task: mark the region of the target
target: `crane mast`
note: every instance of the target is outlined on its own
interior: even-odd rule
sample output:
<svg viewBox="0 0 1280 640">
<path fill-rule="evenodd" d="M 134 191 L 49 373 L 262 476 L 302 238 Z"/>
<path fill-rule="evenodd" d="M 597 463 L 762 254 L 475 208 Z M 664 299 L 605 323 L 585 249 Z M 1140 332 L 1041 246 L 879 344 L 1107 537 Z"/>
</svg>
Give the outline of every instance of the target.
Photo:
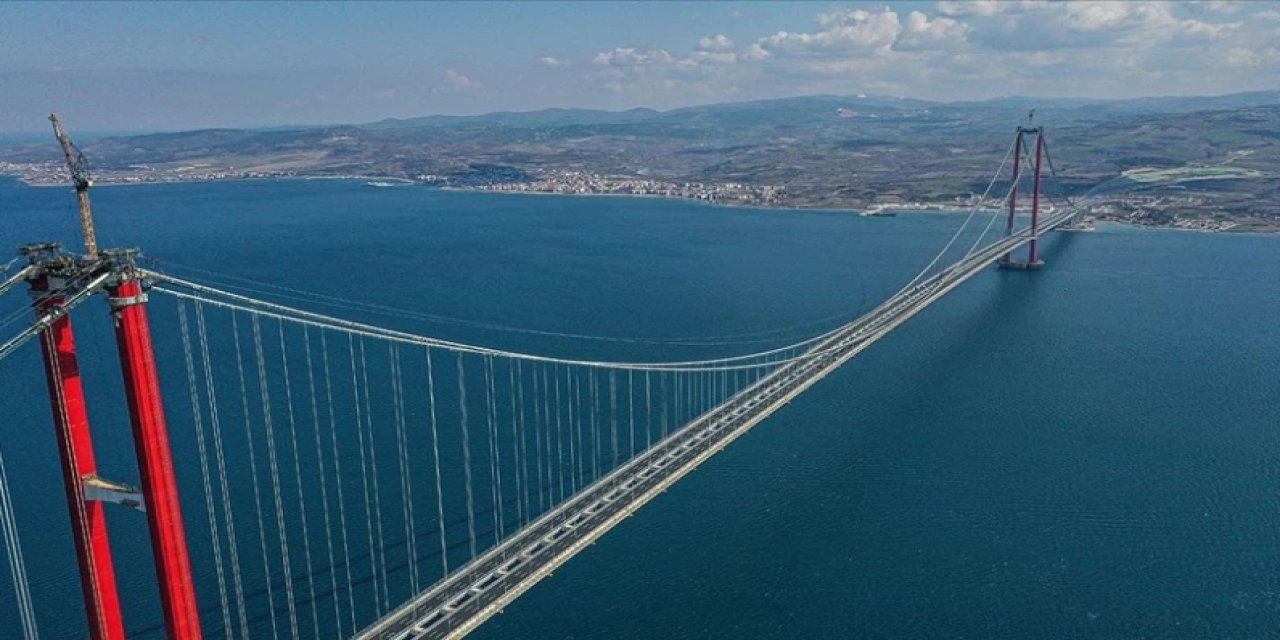
<svg viewBox="0 0 1280 640">
<path fill-rule="evenodd" d="M 89 175 L 87 159 L 72 143 L 57 114 L 53 113 L 48 117 L 52 123 L 55 135 L 62 148 L 75 190 L 83 232 L 86 257 L 91 260 L 96 259 L 98 252 L 88 190 L 92 183 Z"/>
</svg>

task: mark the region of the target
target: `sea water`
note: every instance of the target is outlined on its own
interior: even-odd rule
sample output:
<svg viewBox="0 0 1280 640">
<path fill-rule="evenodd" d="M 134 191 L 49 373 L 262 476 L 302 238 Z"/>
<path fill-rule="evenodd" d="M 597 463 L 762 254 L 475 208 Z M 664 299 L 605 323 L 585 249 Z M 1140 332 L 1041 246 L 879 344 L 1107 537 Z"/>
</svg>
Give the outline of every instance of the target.
<svg viewBox="0 0 1280 640">
<path fill-rule="evenodd" d="M 985 271 L 888 336 L 705 464 L 481 627 L 476 638 L 985 638 L 1268 638 L 1280 624 L 1280 237 L 1143 230 L 1102 224 L 1097 232 L 1050 236 L 1041 272 Z M 93 190 L 100 245 L 138 247 L 161 269 L 192 279 L 278 292 L 280 286 L 430 315 L 377 315 L 365 307 L 336 305 L 315 310 L 445 338 L 552 355 L 624 360 L 724 356 L 811 335 L 867 310 L 914 276 L 964 219 L 954 213 L 865 218 L 850 214 L 718 207 L 678 200 L 459 193 L 411 186 L 373 190 L 357 182 L 296 180 L 104 187 Z M 0 438 L 43 637 L 82 637 L 84 627 L 77 574 L 36 344 L 0 363 Z M 137 479 L 106 307 L 95 299 L 75 312 L 100 469 L 115 480 Z M 145 524 L 139 513 L 109 508 L 112 539 L 130 637 L 162 637 Z M 0 247 L 54 239 L 76 247 L 77 222 L 70 190 L 0 182 Z M 188 525 L 202 509 L 198 470 L 177 453 Z M 20 290 L 0 301 L 0 339 L 17 332 L 27 319 Z M 185 391 L 181 357 L 165 347 L 159 356 L 167 394 Z M 12 588 L 0 580 L 0 637 L 19 637 Z M 206 620 L 220 619 L 207 558 L 195 558 Z M 157 300 L 151 310 L 159 344 L 174 345 L 174 308 Z M 191 451 L 191 419 L 170 415 L 175 451 Z"/>
</svg>

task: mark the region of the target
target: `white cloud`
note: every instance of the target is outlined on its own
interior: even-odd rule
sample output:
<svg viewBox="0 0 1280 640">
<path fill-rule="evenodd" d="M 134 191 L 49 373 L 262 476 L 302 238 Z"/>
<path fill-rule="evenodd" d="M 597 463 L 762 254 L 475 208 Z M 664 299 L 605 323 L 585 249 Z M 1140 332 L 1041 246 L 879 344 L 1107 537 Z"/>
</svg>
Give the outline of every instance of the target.
<svg viewBox="0 0 1280 640">
<path fill-rule="evenodd" d="M 697 45 L 697 50 L 705 52 L 725 52 L 734 50 L 734 44 L 731 39 L 723 35 L 716 35 L 700 38 Z"/>
<path fill-rule="evenodd" d="M 1183 39 L 1203 38 L 1210 39 L 1220 38 L 1238 29 L 1243 25 L 1239 22 L 1222 24 L 1222 23 L 1215 24 L 1197 20 L 1187 19 L 1180 22 L 1174 36 Z"/>
<path fill-rule="evenodd" d="M 664 92 L 683 91 L 704 91 L 703 80 L 717 73 L 722 66 L 737 62 L 737 54 L 732 51 L 714 51 L 696 50 L 686 57 L 678 57 L 663 49 L 639 49 L 632 47 L 620 47 L 612 50 L 597 53 L 591 61 L 601 70 L 587 76 L 614 93 L 656 91 Z M 712 47 L 732 45 L 704 38 Z"/>
<path fill-rule="evenodd" d="M 867 11 L 860 9 L 853 9 L 820 14 L 817 19 L 823 29 L 809 33 L 801 33 L 782 31 L 759 39 L 756 44 L 771 56 L 780 53 L 817 53 L 826 52 L 869 51 L 889 48 L 896 40 L 902 29 L 898 14 L 887 7 L 877 11 Z"/>
<path fill-rule="evenodd" d="M 1226 60 L 1229 65 L 1236 66 L 1251 66 L 1261 63 L 1261 58 L 1256 51 L 1243 48 L 1237 47 L 1229 50 L 1228 55 Z"/>
<path fill-rule="evenodd" d="M 611 51 L 597 53 L 593 60 L 596 65 L 621 67 L 636 66 L 645 66 L 671 63 L 675 59 L 670 53 L 662 49 L 640 50 L 628 47 L 626 48 L 616 48 Z"/>
<path fill-rule="evenodd" d="M 1271 65 L 1280 63 L 1280 49 L 1273 47 L 1261 49 L 1249 49 L 1237 47 L 1230 49 L 1227 53 L 1225 60 L 1228 65 L 1235 67 L 1254 67 L 1266 64 Z"/>
<path fill-rule="evenodd" d="M 1040 68 L 1064 64 L 1068 62 L 1069 58 L 1060 52 L 1038 51 L 1032 53 L 1024 58 L 1025 62 L 1028 66 Z"/>
<path fill-rule="evenodd" d="M 936 3 L 937 11 L 948 16 L 966 16 L 973 15 L 990 17 L 995 15 L 1010 4 L 996 0 L 974 0 L 962 1 L 944 0 Z"/>
<path fill-rule="evenodd" d="M 631 70 L 633 76 L 638 74 L 638 70 L 649 70 L 653 72 L 674 71 L 686 73 L 710 71 L 713 66 L 731 64 L 737 62 L 738 54 L 724 48 L 733 46 L 726 37 L 720 41 L 704 38 L 713 50 L 704 50 L 700 48 L 685 57 L 678 57 L 663 49 L 649 49 L 645 50 L 629 47 L 622 47 L 598 53 L 593 57 L 593 64 L 615 70 Z M 608 77 L 612 81 L 616 81 L 622 74 L 616 73 L 596 77 Z"/>
<path fill-rule="evenodd" d="M 767 32 L 739 45 L 723 34 L 700 37 L 688 50 L 623 48 L 599 52 L 592 61 L 601 69 L 589 77 L 615 92 L 636 91 L 713 95 L 719 97 L 753 88 L 758 95 L 870 91 L 943 98 L 977 98 L 1010 93 L 1102 96 L 1225 91 L 1275 87 L 1275 74 L 1265 72 L 1277 63 L 1275 21 L 1280 21 L 1280 3 L 1209 6 L 1159 0 L 1127 2 L 1086 0 L 977 0 L 970 2 L 937 1 L 932 11 L 861 7 L 843 8 L 815 15 L 813 28 Z"/>
<path fill-rule="evenodd" d="M 482 85 L 478 82 L 472 80 L 466 76 L 452 69 L 449 69 L 444 72 L 443 77 L 446 84 L 455 89 L 463 91 L 472 91 L 480 89 Z"/>
<path fill-rule="evenodd" d="M 1230 14 L 1235 13 L 1245 6 L 1245 3 L 1228 0 L 1203 0 L 1192 3 L 1210 11 Z"/>
<path fill-rule="evenodd" d="M 723 51 L 719 52 L 713 51 L 695 51 L 689 59 L 700 64 L 705 63 L 710 63 L 729 64 L 737 62 L 739 57 L 738 54 L 732 51 Z"/>
<path fill-rule="evenodd" d="M 931 20 L 926 14 L 913 10 L 907 17 L 905 29 L 895 44 L 896 49 L 904 49 L 954 48 L 964 42 L 970 30 L 969 25 L 948 17 L 940 16 Z"/>
<path fill-rule="evenodd" d="M 756 42 L 751 44 L 741 56 L 743 59 L 757 61 L 768 59 L 772 55 L 758 42 Z"/>
<path fill-rule="evenodd" d="M 551 56 L 538 57 L 537 61 L 541 64 L 548 67 L 559 67 L 567 65 L 567 61 Z"/>
<path fill-rule="evenodd" d="M 1223 23 L 1222 14 L 1206 15 L 1189 4 L 1179 4 L 1161 0 L 1138 2 L 1122 2 L 1091 0 L 1061 1 L 1054 2 L 1023 0 L 1019 2 L 1000 3 L 999 13 L 992 16 L 968 15 L 969 39 L 992 50 L 1029 51 L 1068 48 L 1094 49 L 1117 48 L 1143 50 L 1168 42 L 1186 43 L 1224 37 L 1240 27 L 1242 22 Z M 955 14 L 957 8 L 944 4 L 938 6 Z"/>
<path fill-rule="evenodd" d="M 1130 4 L 1121 2 L 1095 1 L 1083 0 L 1078 2 L 1064 3 L 1062 7 L 1054 12 L 1059 15 L 1059 24 L 1067 28 L 1083 31 L 1113 31 L 1128 27 L 1140 22 L 1161 22 L 1173 20 L 1163 5 Z"/>
</svg>

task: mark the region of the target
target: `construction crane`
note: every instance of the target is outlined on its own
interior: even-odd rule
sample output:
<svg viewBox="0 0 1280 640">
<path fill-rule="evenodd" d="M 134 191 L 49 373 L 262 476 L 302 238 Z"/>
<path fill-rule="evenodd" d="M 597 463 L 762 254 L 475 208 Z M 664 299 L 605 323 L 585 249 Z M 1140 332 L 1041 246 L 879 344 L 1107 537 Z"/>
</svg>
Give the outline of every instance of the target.
<svg viewBox="0 0 1280 640">
<path fill-rule="evenodd" d="M 72 143 L 57 114 L 53 113 L 48 117 L 52 123 L 55 135 L 62 148 L 76 193 L 83 231 L 86 259 L 95 260 L 98 253 L 88 191 L 92 183 L 89 175 L 87 158 Z"/>
</svg>

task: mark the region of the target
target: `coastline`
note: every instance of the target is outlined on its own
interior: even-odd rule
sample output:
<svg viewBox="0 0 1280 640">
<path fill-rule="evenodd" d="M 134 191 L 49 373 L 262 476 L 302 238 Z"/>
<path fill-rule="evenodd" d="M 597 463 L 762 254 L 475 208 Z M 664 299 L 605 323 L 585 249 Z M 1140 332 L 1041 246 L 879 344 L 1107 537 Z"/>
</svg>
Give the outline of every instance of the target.
<svg viewBox="0 0 1280 640">
<path fill-rule="evenodd" d="M 128 181 L 94 180 L 92 187 L 118 187 L 205 183 L 255 181 L 276 181 L 280 180 L 297 181 L 328 180 L 373 181 L 395 182 L 409 185 L 422 184 L 404 177 L 349 175 L 322 175 L 314 176 L 280 175 L 278 176 L 242 176 L 211 178 L 199 177 L 143 181 Z M 10 177 L 27 186 L 35 188 L 49 188 L 70 187 L 70 184 L 62 184 L 30 181 L 16 174 L 0 174 L 0 176 Z"/>
<path fill-rule="evenodd" d="M 477 193 L 514 196 L 539 196 L 621 198 L 670 200 L 716 207 L 743 209 L 753 209 L 773 211 L 825 212 L 859 214 L 862 210 L 847 208 L 833 208 L 754 204 L 733 202 L 725 202 L 705 200 L 672 195 L 655 194 L 612 193 L 560 193 L 541 191 L 496 190 L 466 187 L 441 186 L 440 190 L 461 193 Z"/>
<path fill-rule="evenodd" d="M 519 196 L 606 197 L 676 200 L 709 206 L 767 211 L 785 211 L 858 215 L 868 210 L 844 207 L 757 204 L 706 200 L 675 195 L 595 192 L 589 193 L 560 193 L 543 191 L 499 190 L 470 187 L 439 186 L 398 176 L 348 175 L 316 175 L 312 176 L 280 175 L 276 176 L 254 176 L 198 177 L 148 181 L 103 181 L 94 183 L 94 187 L 119 187 L 178 184 L 254 181 L 277 181 L 344 180 L 370 182 L 390 182 L 406 186 L 424 186 L 457 193 L 477 193 Z M 1170 224 L 1148 224 L 1098 215 L 1096 222 L 1143 230 L 1162 230 L 1216 234 L 1259 235 L 1280 236 L 1280 226 L 1257 228 L 1238 223 L 1233 227 L 1226 229 L 1195 228 Z M 961 206 L 945 207 L 939 203 L 894 203 L 890 208 L 897 213 L 909 214 L 942 214 L 947 215 L 968 214 L 968 210 Z M 9 173 L 0 175 L 10 177 L 27 186 L 37 188 L 57 188 L 69 185 L 30 181 L 19 175 Z"/>
<path fill-rule="evenodd" d="M 594 193 L 559 193 L 540 191 L 493 190 L 464 187 L 438 187 L 443 190 L 461 193 L 478 193 L 520 196 L 603 197 L 632 198 L 648 198 L 692 202 L 708 206 L 773 211 L 791 211 L 813 213 L 861 214 L 865 209 L 844 208 L 762 205 L 727 202 L 718 202 L 658 194 Z M 1107 217 L 1097 217 L 1095 222 L 1136 229 L 1156 231 L 1161 230 L 1210 234 L 1259 235 L 1280 236 L 1280 227 L 1257 229 L 1240 225 L 1227 229 L 1192 228 L 1170 224 L 1154 225 Z M 959 206 L 945 208 L 937 203 L 905 203 L 891 207 L 894 212 L 910 215 L 918 214 L 967 215 L 969 209 Z"/>
</svg>

